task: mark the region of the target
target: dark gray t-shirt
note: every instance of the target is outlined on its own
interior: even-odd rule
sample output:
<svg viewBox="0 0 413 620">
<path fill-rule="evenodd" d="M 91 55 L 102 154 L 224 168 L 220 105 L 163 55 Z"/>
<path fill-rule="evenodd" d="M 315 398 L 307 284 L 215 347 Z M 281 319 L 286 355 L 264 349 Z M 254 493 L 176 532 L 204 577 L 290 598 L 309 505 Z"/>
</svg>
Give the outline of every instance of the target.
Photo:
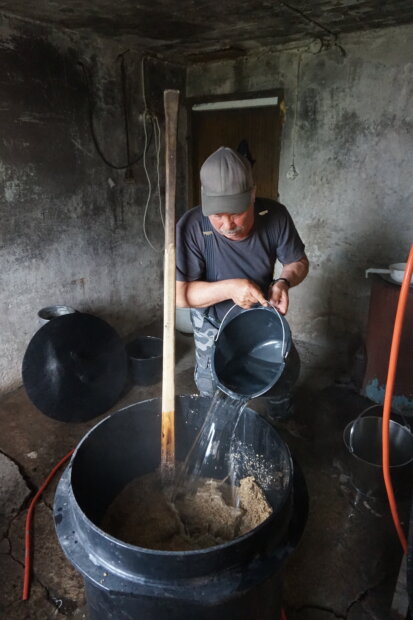
<svg viewBox="0 0 413 620">
<path fill-rule="evenodd" d="M 212 228 L 208 218 L 203 216 L 200 206 L 191 209 L 184 214 L 177 223 L 176 254 L 176 280 L 185 282 L 200 281 L 216 281 L 235 278 L 246 278 L 256 283 L 266 298 L 268 287 L 273 277 L 274 264 L 277 259 L 284 265 L 300 260 L 304 256 L 305 247 L 285 206 L 271 199 L 257 198 L 255 202 L 255 217 L 253 230 L 246 239 L 239 241 L 227 239 Z M 233 304 L 232 299 L 213 306 L 207 311 L 220 321 L 226 312 Z"/>
</svg>

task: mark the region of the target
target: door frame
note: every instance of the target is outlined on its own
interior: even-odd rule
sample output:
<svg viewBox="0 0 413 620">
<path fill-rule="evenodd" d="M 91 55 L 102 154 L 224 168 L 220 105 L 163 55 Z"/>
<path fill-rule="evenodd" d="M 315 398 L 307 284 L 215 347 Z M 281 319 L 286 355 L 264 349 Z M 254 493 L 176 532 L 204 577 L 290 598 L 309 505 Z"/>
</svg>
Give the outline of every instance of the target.
<svg viewBox="0 0 413 620">
<path fill-rule="evenodd" d="M 268 97 L 278 97 L 278 107 L 284 102 L 284 90 L 275 88 L 266 90 L 243 92 L 245 91 L 236 91 L 220 95 L 199 95 L 191 97 L 186 97 L 183 103 L 186 110 L 187 124 L 187 160 L 188 164 L 187 173 L 187 209 L 193 206 L 193 180 L 192 133 L 192 106 L 196 104 L 222 102 L 220 101 L 258 99 Z"/>
</svg>

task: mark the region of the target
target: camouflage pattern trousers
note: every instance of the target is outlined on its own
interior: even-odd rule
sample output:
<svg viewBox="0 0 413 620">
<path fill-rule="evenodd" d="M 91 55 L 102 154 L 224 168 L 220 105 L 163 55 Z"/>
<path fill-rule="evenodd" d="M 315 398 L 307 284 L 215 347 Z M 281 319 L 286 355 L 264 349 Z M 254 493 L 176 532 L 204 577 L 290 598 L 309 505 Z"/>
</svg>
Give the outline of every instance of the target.
<svg viewBox="0 0 413 620">
<path fill-rule="evenodd" d="M 195 364 L 194 379 L 201 396 L 207 396 L 212 397 L 217 389 L 216 382 L 212 372 L 212 365 L 211 365 L 214 340 L 218 331 L 218 327 L 215 327 L 209 320 L 202 311 L 192 308 L 190 313 L 193 330 L 195 347 Z"/>
</svg>

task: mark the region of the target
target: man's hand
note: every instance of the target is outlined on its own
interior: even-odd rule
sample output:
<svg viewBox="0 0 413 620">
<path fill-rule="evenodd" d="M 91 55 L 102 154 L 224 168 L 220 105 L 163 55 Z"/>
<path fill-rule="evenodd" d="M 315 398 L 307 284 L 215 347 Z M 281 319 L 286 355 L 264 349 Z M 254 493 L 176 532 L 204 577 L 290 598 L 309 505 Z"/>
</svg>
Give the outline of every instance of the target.
<svg viewBox="0 0 413 620">
<path fill-rule="evenodd" d="M 235 304 L 247 310 L 257 303 L 261 304 L 264 306 L 269 306 L 268 302 L 263 295 L 261 289 L 253 282 L 247 279 L 232 279 L 230 287 L 230 296 Z"/>
<path fill-rule="evenodd" d="M 245 309 L 247 309 L 258 303 L 264 306 L 270 305 L 263 295 L 261 289 L 253 282 L 247 279 L 238 278 L 230 279 L 213 282 L 200 281 L 186 282 L 176 281 L 176 303 L 177 307 L 191 307 L 196 308 L 207 307 L 225 301 L 232 299 L 235 304 Z"/>
<path fill-rule="evenodd" d="M 283 266 L 280 277 L 287 279 L 291 287 L 296 286 L 302 282 L 308 274 L 309 268 L 309 262 L 307 257 L 305 254 L 301 259 L 292 263 L 283 264 Z M 281 279 L 269 288 L 269 300 L 271 305 L 277 309 L 280 313 L 284 315 L 287 313 L 289 305 L 289 285 Z"/>
<path fill-rule="evenodd" d="M 277 282 L 270 288 L 269 295 L 269 301 L 271 305 L 275 308 L 283 315 L 287 314 L 289 303 L 289 296 L 288 292 L 289 288 L 287 284 L 281 280 L 282 281 Z"/>
</svg>

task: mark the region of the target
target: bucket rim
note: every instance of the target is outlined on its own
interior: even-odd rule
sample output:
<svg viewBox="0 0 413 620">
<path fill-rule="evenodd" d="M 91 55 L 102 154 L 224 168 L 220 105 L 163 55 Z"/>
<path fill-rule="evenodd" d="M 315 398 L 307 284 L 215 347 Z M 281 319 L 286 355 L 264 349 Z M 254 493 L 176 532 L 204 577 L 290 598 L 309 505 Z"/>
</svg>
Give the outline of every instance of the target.
<svg viewBox="0 0 413 620">
<path fill-rule="evenodd" d="M 361 420 L 379 420 L 383 421 L 383 418 L 380 416 L 366 416 L 362 418 L 358 417 L 348 423 L 345 427 L 343 431 L 343 440 L 346 447 L 350 455 L 357 459 L 359 461 L 363 463 L 379 469 L 383 469 L 382 463 L 378 464 L 367 460 L 361 457 L 355 452 L 351 451 L 349 443 L 346 437 L 347 432 L 349 433 L 353 424 L 361 422 Z M 397 426 L 406 431 L 413 441 L 413 433 L 409 427 L 398 422 L 390 419 L 389 422 L 390 426 L 392 425 Z M 413 461 L 413 453 L 411 457 L 407 460 L 397 464 L 389 464 L 389 467 L 391 470 L 403 467 L 409 464 Z"/>
<path fill-rule="evenodd" d="M 243 308 L 235 304 L 226 313 L 221 322 L 217 333 L 214 338 L 214 344 L 215 346 L 222 331 L 227 328 L 229 324 L 236 320 L 241 316 L 247 313 L 250 313 L 254 311 L 269 312 L 280 321 L 284 333 L 283 342 L 283 350 L 282 355 L 285 360 L 291 348 L 291 339 L 292 341 L 291 329 L 284 314 L 283 316 L 273 305 L 265 306 L 258 303 L 249 308 Z M 237 310 L 236 314 L 230 317 L 230 313 L 233 309 Z"/>
</svg>

